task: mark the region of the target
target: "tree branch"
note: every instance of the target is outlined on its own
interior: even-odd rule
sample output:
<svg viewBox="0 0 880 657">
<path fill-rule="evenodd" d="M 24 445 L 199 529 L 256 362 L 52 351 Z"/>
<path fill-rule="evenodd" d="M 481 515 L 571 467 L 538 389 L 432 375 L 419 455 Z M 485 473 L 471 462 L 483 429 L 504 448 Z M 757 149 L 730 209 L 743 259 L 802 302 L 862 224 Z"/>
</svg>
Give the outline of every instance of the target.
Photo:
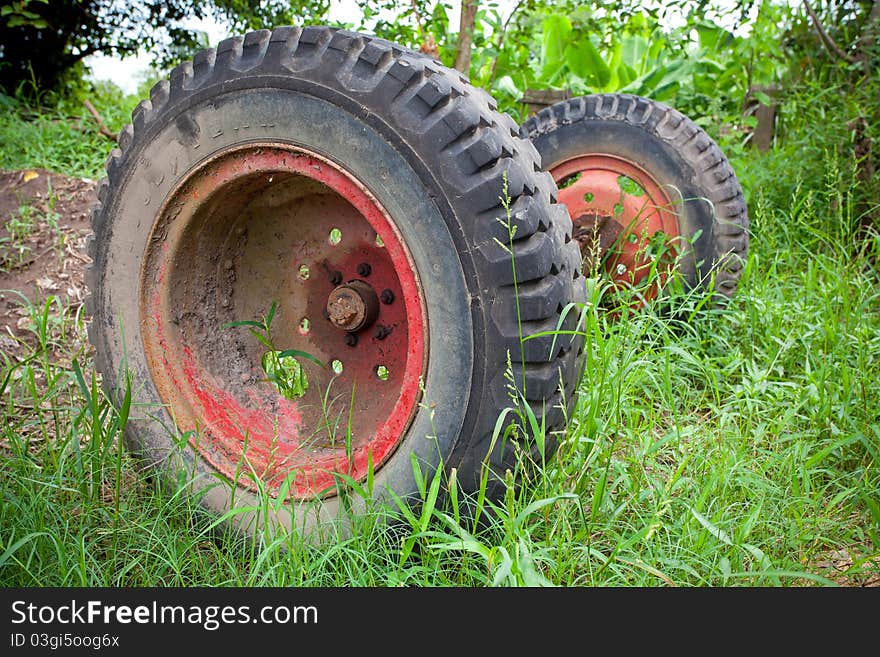
<svg viewBox="0 0 880 657">
<path fill-rule="evenodd" d="M 823 44 L 828 52 L 833 55 L 850 63 L 854 63 L 855 59 L 842 50 L 827 33 L 823 27 L 820 20 L 807 0 L 803 0 L 803 4 Z"/>
<path fill-rule="evenodd" d="M 478 7 L 478 0 L 462 0 L 459 35 L 458 34 L 457 51 L 454 68 L 466 75 L 469 75 L 471 59 L 471 51 L 476 15 Z"/>
<path fill-rule="evenodd" d="M 90 101 L 87 99 L 82 102 L 86 108 L 95 120 L 98 126 L 98 130 L 100 134 L 115 142 L 118 141 L 118 135 L 110 130 L 106 125 L 100 114 Z"/>
<path fill-rule="evenodd" d="M 419 34 L 420 42 L 420 52 L 428 55 L 436 59 L 439 59 L 439 50 L 433 35 L 429 32 L 425 33 L 421 16 L 417 4 L 416 0 L 410 0 L 415 17 Z"/>
<path fill-rule="evenodd" d="M 526 0 L 519 0 L 506 20 L 503 25 L 496 43 L 496 54 L 493 60 L 489 81 L 490 88 L 495 79 L 499 54 L 504 42 L 505 36 L 510 23 L 514 16 L 525 1 Z"/>
</svg>

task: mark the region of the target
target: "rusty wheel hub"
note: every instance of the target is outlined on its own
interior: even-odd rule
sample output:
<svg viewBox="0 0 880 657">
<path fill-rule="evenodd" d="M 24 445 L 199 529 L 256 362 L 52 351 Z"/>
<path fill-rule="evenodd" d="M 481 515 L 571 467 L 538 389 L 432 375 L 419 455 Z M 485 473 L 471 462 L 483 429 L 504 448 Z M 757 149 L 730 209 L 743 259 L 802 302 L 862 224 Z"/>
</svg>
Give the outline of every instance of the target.
<svg viewBox="0 0 880 657">
<path fill-rule="evenodd" d="M 646 301 L 655 297 L 666 278 L 656 259 L 671 265 L 675 257 L 676 241 L 680 233 L 676 209 L 667 193 L 654 178 L 638 165 L 622 157 L 604 154 L 586 154 L 557 164 L 550 172 L 559 187 L 559 201 L 567 206 L 573 221 L 573 236 L 580 244 L 585 270 L 604 269 L 617 287 L 639 287 L 654 269 L 658 269 L 658 280 L 641 295 Z"/>
<path fill-rule="evenodd" d="M 373 288 L 363 281 L 353 280 L 346 284 L 336 287 L 329 295 L 326 308 L 328 319 L 338 328 L 347 332 L 353 333 L 369 326 L 374 322 L 379 312 L 379 300 Z"/>
<path fill-rule="evenodd" d="M 405 434 L 416 409 L 427 358 L 427 324 L 421 288 L 408 251 L 394 223 L 375 197 L 340 165 L 285 143 L 244 144 L 211 157 L 190 173 L 167 200 L 155 224 L 141 273 L 141 333 L 156 389 L 170 409 L 180 431 L 207 462 L 240 485 L 256 489 L 261 481 L 274 496 L 285 481 L 290 482 L 290 496 L 301 500 L 334 494 L 337 472 L 360 480 L 387 461 Z M 278 308 L 270 326 L 271 346 L 258 339 L 243 325 L 228 327 L 229 323 L 264 320 L 272 303 Z M 279 382 L 301 370 L 308 381 L 303 394 L 288 394 Z M 324 365 L 300 357 L 294 366 L 279 354 L 306 353 Z"/>
</svg>

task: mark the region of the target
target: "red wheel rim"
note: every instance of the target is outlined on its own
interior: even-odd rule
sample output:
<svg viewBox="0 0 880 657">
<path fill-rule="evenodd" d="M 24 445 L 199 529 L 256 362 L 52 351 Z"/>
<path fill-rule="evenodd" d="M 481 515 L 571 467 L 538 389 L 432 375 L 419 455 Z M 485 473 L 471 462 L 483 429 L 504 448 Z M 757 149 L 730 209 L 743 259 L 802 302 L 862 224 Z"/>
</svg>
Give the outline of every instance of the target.
<svg viewBox="0 0 880 657">
<path fill-rule="evenodd" d="M 290 498 L 305 499 L 334 495 L 337 472 L 362 480 L 371 466 L 378 470 L 400 443 L 416 411 L 427 358 L 427 319 L 421 289 L 412 259 L 397 228 L 377 199 L 348 170 L 315 153 L 278 142 L 251 144 L 217 153 L 192 170 L 165 202 L 153 229 L 142 267 L 140 293 L 141 333 L 153 381 L 181 433 L 189 432 L 189 444 L 215 469 L 253 491 L 262 485 L 273 496 L 287 480 Z M 308 388 L 303 396 L 286 398 L 260 366 L 267 349 L 243 326 L 224 328 L 225 323 L 263 318 L 274 301 L 278 310 L 269 328 L 276 351 L 295 349 L 312 355 L 328 367 L 322 368 L 305 358 L 297 358 L 308 379 Z M 371 309 L 357 330 L 344 330 L 334 323 L 340 289 L 367 300 Z"/>
<path fill-rule="evenodd" d="M 567 206 L 573 221 L 573 235 L 580 243 L 583 256 L 589 266 L 599 262 L 617 287 L 640 287 L 655 266 L 659 275 L 654 284 L 642 291 L 642 299 L 651 300 L 666 281 L 668 267 L 657 266 L 662 264 L 671 265 L 675 257 L 675 245 L 680 234 L 678 217 L 670 197 L 654 178 L 636 164 L 619 156 L 604 154 L 586 154 L 558 163 L 550 172 L 559 187 L 559 201 Z"/>
</svg>

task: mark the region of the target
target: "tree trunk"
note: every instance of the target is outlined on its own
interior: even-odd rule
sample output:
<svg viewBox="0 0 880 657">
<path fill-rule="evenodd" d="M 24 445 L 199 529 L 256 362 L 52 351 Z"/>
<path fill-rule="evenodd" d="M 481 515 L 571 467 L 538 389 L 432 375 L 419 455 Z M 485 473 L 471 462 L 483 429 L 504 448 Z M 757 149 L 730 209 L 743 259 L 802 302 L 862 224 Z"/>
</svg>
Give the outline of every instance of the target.
<svg viewBox="0 0 880 657">
<path fill-rule="evenodd" d="M 478 0 L 462 0 L 459 34 L 457 44 L 457 51 L 454 68 L 468 76 L 469 74 L 471 59 L 471 51 L 476 15 L 478 7 Z"/>
</svg>

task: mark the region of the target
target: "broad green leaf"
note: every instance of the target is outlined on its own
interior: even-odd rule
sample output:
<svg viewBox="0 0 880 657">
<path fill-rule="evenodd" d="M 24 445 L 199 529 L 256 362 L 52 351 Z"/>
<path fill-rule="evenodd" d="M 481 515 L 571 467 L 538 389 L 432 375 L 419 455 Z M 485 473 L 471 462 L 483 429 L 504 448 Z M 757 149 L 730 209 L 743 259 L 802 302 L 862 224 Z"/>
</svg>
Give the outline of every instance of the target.
<svg viewBox="0 0 880 657">
<path fill-rule="evenodd" d="M 524 587 L 550 587 L 555 586 L 536 568 L 534 559 L 532 556 L 528 546 L 521 537 L 517 547 L 517 563 L 521 576 L 521 582 Z"/>
<path fill-rule="evenodd" d="M 595 45 L 589 37 L 585 36 L 569 44 L 566 49 L 566 62 L 570 71 L 590 85 L 601 87 L 607 85 L 611 77 L 611 72 Z"/>
<path fill-rule="evenodd" d="M 544 19 L 542 26 L 543 38 L 542 36 L 541 74 L 545 81 L 549 82 L 557 76 L 565 62 L 564 52 L 572 31 L 571 23 L 567 17 L 561 14 L 551 14 Z"/>
<path fill-rule="evenodd" d="M 431 21 L 437 33 L 436 36 L 440 36 L 446 34 L 448 31 L 448 26 L 449 22 L 445 7 L 442 2 L 438 2 L 435 6 L 432 15 L 432 19 Z"/>
<path fill-rule="evenodd" d="M 699 44 L 701 48 L 710 52 L 716 52 L 723 48 L 732 45 L 733 41 L 733 35 L 725 29 L 717 26 L 704 23 L 696 26 L 696 30 L 698 34 Z"/>
<path fill-rule="evenodd" d="M 621 86 L 618 70 L 622 61 L 622 44 L 617 40 L 612 47 L 612 54 L 608 65 L 611 72 L 610 78 L 608 82 L 604 87 L 604 90 L 610 92 L 618 91 Z"/>
<path fill-rule="evenodd" d="M 707 57 L 701 57 L 696 63 L 698 68 L 707 72 L 708 73 L 723 73 L 727 68 L 719 62 Z"/>
<path fill-rule="evenodd" d="M 639 34 L 644 35 L 650 32 L 650 27 L 647 19 L 644 14 L 636 11 L 629 19 L 624 29 L 625 32 L 631 34 Z"/>
<path fill-rule="evenodd" d="M 662 85 L 655 90 L 651 95 L 653 99 L 661 102 L 673 99 L 676 95 L 681 85 L 677 82 L 673 82 Z"/>
<path fill-rule="evenodd" d="M 624 91 L 650 97 L 656 100 L 667 100 L 673 98 L 679 88 L 687 79 L 691 73 L 691 68 L 685 61 L 678 61 L 672 62 L 667 66 L 661 66 L 652 71 L 642 78 L 629 84 Z"/>
<path fill-rule="evenodd" d="M 741 547 L 752 555 L 765 570 L 768 570 L 772 568 L 772 564 L 770 560 L 762 550 L 748 543 L 744 543 Z"/>
<path fill-rule="evenodd" d="M 621 91 L 643 96 L 649 96 L 651 91 L 661 83 L 667 72 L 667 67 L 661 65 L 644 75 L 632 81 L 625 87 L 621 89 Z"/>
<path fill-rule="evenodd" d="M 637 77 L 636 72 L 633 68 L 622 62 L 618 68 L 617 72 L 620 85 L 624 86 Z"/>
<path fill-rule="evenodd" d="M 621 40 L 621 51 L 623 63 L 632 68 L 640 73 L 643 72 L 643 68 L 646 64 L 646 56 L 648 52 L 648 41 L 645 37 L 637 35 L 624 35 Z"/>
<path fill-rule="evenodd" d="M 324 363 L 311 354 L 307 352 L 295 349 L 287 349 L 278 353 L 278 358 L 281 359 L 288 357 L 300 358 L 304 358 L 313 362 L 322 368 L 326 367 Z"/>
<path fill-rule="evenodd" d="M 668 43 L 659 30 L 658 30 L 652 34 L 647 56 L 647 59 L 652 65 L 661 63 L 661 54 Z"/>
<path fill-rule="evenodd" d="M 501 555 L 501 561 L 496 571 L 491 584 L 494 587 L 501 586 L 505 580 L 510 581 L 514 579 L 512 576 L 513 562 L 507 550 L 502 546 L 498 546 L 496 552 Z"/>
<path fill-rule="evenodd" d="M 308 380 L 304 370 L 296 358 L 289 355 L 282 356 L 283 352 L 275 351 L 266 351 L 261 360 L 262 367 L 268 378 L 276 387 L 283 397 L 290 400 L 303 396 L 308 388 Z"/>
</svg>

